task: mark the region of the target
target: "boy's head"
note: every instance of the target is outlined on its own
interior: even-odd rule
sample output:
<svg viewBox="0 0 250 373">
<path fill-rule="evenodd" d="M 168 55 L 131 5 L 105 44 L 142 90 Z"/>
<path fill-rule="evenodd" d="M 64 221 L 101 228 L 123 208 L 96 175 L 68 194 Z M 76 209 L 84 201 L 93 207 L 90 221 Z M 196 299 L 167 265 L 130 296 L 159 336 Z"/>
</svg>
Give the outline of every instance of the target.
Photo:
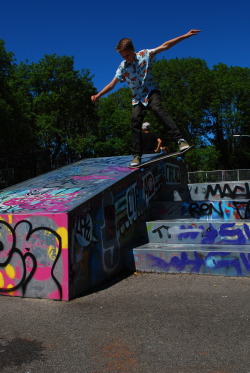
<svg viewBox="0 0 250 373">
<path fill-rule="evenodd" d="M 127 38 L 124 38 L 120 40 L 116 47 L 116 50 L 119 52 L 123 51 L 127 49 L 132 50 L 134 51 L 134 47 L 131 39 Z"/>
<path fill-rule="evenodd" d="M 134 58 L 135 52 L 133 44 L 131 39 L 127 38 L 124 38 L 120 40 L 116 47 L 116 49 L 127 62 L 132 62 L 133 58 Z"/>
<path fill-rule="evenodd" d="M 142 130 L 145 131 L 150 131 L 151 127 L 149 122 L 146 122 L 142 124 Z"/>
</svg>

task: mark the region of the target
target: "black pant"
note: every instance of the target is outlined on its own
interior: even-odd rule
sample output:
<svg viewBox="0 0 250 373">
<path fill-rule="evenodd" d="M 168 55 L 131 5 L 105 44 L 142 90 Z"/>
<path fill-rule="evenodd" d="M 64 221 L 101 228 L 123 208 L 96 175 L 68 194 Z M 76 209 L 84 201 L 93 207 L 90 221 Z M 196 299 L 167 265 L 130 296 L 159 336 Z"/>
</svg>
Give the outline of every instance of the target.
<svg viewBox="0 0 250 373">
<path fill-rule="evenodd" d="M 146 107 L 141 103 L 132 106 L 131 130 L 132 132 L 132 146 L 133 156 L 137 155 L 142 156 L 142 147 L 141 140 L 142 128 L 141 130 L 143 119 L 145 118 L 146 114 L 149 109 L 153 111 L 157 117 L 164 125 L 166 129 L 172 140 L 178 142 L 178 140 L 182 138 L 180 131 L 175 123 L 172 119 L 167 113 L 161 103 L 161 96 L 159 90 L 155 90 L 150 93 L 149 98 L 148 104 Z"/>
</svg>

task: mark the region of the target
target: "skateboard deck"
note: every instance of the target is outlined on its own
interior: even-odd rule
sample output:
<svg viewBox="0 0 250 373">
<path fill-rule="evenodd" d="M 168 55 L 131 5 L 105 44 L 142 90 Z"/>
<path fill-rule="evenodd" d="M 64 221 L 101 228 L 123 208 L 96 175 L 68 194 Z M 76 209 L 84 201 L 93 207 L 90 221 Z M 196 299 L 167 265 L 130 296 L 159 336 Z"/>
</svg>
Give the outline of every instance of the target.
<svg viewBox="0 0 250 373">
<path fill-rule="evenodd" d="M 155 162 L 159 160 L 162 160 L 173 157 L 180 156 L 190 150 L 193 146 L 193 145 L 183 151 L 174 152 L 174 153 L 165 154 L 161 154 L 154 156 L 150 159 L 144 162 L 142 161 L 139 165 L 135 166 L 133 166 L 129 165 L 129 168 L 139 168 L 137 169 L 144 167 L 144 166 Z"/>
</svg>

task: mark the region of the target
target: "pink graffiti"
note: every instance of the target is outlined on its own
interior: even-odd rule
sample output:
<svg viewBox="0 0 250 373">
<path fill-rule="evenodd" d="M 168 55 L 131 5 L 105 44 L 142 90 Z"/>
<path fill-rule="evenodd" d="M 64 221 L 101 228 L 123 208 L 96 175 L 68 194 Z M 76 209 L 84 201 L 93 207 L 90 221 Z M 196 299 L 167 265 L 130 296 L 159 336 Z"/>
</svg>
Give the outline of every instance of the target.
<svg viewBox="0 0 250 373">
<path fill-rule="evenodd" d="M 67 248 L 63 242 L 63 236 L 57 232 L 57 228 L 67 228 L 67 219 L 65 214 L 58 216 L 53 214 L 49 215 L 45 214 L 40 222 L 45 222 L 44 218 L 46 215 L 48 225 L 34 226 L 30 220 L 38 223 L 37 215 L 34 219 L 29 215 L 28 220 L 22 220 L 23 216 L 19 218 L 13 215 L 13 221 L 16 220 L 16 223 L 9 224 L 7 221 L 9 217 L 2 215 L 1 218 L 6 220 L 1 220 L 0 228 L 1 232 L 1 242 L 3 246 L 0 259 L 0 273 L 3 282 L 0 289 L 0 294 L 19 296 L 24 296 L 28 287 L 33 290 L 37 288 L 39 297 L 39 289 L 43 289 L 45 298 L 68 300 L 68 252 Z M 54 217 L 61 222 L 61 226 L 57 227 L 56 220 L 54 229 L 50 227 Z M 9 265 L 12 269 L 11 277 L 7 270 Z M 12 243 L 11 248 L 8 242 Z"/>
<path fill-rule="evenodd" d="M 39 194 L 39 193 L 34 195 L 30 194 L 22 195 L 20 197 L 12 198 L 6 201 L 2 202 L 3 205 L 12 206 L 17 206 L 21 209 L 45 209 L 49 212 L 58 211 L 62 212 L 67 210 L 67 204 L 73 200 L 78 196 L 79 192 L 67 193 L 63 195 L 58 194 L 54 195 L 49 192 Z"/>
<path fill-rule="evenodd" d="M 116 180 L 116 178 L 114 178 L 102 175 L 88 175 L 86 176 L 74 176 L 73 179 L 82 180 L 90 180 L 101 179 L 105 179 Z"/>
<path fill-rule="evenodd" d="M 112 166 L 110 167 L 109 167 L 100 171 L 101 172 L 106 172 L 117 171 L 123 173 L 123 172 L 126 173 L 126 172 L 129 173 L 131 172 L 131 169 L 128 167 L 116 166 Z"/>
</svg>

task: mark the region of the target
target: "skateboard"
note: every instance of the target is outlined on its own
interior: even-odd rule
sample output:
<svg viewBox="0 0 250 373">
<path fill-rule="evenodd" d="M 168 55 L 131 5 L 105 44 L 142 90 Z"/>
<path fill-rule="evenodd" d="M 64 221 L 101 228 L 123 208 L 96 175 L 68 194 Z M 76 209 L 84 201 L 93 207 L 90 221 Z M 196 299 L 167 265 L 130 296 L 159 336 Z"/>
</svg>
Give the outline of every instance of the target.
<svg viewBox="0 0 250 373">
<path fill-rule="evenodd" d="M 129 165 L 129 168 L 138 169 L 143 167 L 146 165 L 153 163 L 157 161 L 162 160 L 173 157 L 177 157 L 180 156 L 190 150 L 193 146 L 193 145 L 183 151 L 173 152 L 175 153 L 163 154 L 159 154 L 155 156 L 154 155 L 151 159 L 144 161 L 146 162 L 141 162 L 139 165 L 135 166 L 133 166 Z"/>
</svg>

